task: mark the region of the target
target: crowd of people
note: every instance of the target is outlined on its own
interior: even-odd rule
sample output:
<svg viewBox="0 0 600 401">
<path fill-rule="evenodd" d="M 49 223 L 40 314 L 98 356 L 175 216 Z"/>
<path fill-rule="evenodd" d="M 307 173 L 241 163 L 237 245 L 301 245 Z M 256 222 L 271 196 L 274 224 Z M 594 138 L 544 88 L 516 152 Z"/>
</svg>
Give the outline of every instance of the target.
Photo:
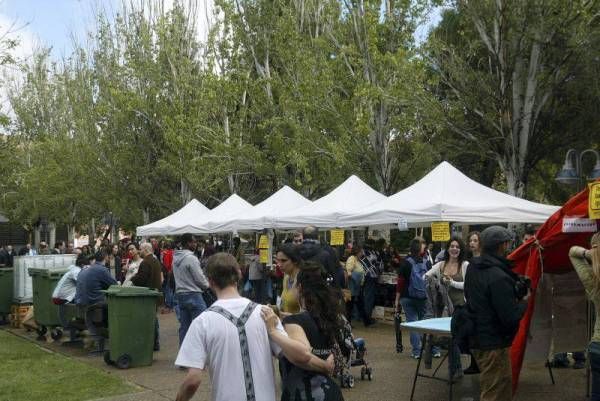
<svg viewBox="0 0 600 401">
<path fill-rule="evenodd" d="M 55 288 L 52 296 L 53 303 L 59 306 L 59 318 L 64 328 L 69 328 L 70 324 L 66 319 L 65 309 L 69 303 L 83 309 L 85 317 L 85 324 L 91 338 L 91 346 L 95 346 L 97 350 L 103 350 L 103 338 L 100 331 L 100 327 L 107 325 L 107 307 L 105 295 L 103 291 L 113 285 L 133 286 L 134 285 L 164 291 L 164 278 L 166 271 L 161 260 L 161 253 L 157 252 L 155 244 L 148 242 L 138 244 L 131 242 L 111 245 L 107 241 L 103 241 L 98 247 L 85 246 L 80 248 L 76 248 L 72 251 L 76 256 L 75 264 L 62 276 Z M 160 350 L 158 319 L 155 319 L 154 350 Z"/>
<path fill-rule="evenodd" d="M 495 226 L 468 234 L 468 244 L 454 235 L 437 255 L 420 237 L 410 240 L 408 256 L 402 257 L 383 241 L 368 240 L 362 245 L 352 243 L 338 250 L 319 241 L 317 228 L 311 226 L 286 238 L 274 249 L 272 269 L 260 262 L 258 253 L 236 238 L 230 244 L 198 240 L 194 235 L 185 234 L 172 241 L 151 239 L 140 244 L 130 241 L 111 244 L 104 239 L 97 247 L 85 246 L 77 248 L 59 241 L 51 251 L 44 243 L 37 251 L 28 244 L 17 254 L 76 253 L 76 262 L 57 284 L 53 296 L 63 322 L 65 305 L 71 303 L 86 308 L 86 326 L 99 347 L 102 340 L 92 316 L 99 308 L 106 320 L 106 299 L 102 291 L 112 285 L 141 286 L 160 290 L 163 295 L 162 313 L 176 312 L 179 323 L 179 351 L 175 364 L 188 372 L 177 394 L 177 400 L 190 400 L 199 386 L 203 369 L 211 373 L 213 399 L 275 400 L 275 376 L 271 358 L 278 357 L 283 400 L 343 400 L 342 392 L 332 375 L 340 372 L 340 357 L 344 328 L 358 318 L 367 328 L 375 323 L 371 316 L 375 301 L 378 276 L 387 270 L 397 272 L 395 306 L 398 313 L 403 312 L 408 322 L 435 317 L 452 316 L 454 344 L 448 351 L 449 378 L 456 381 L 464 374 L 480 373 L 481 400 L 509 400 L 512 396 L 512 377 L 509 349 L 526 309 L 530 291 L 526 278 L 516 275 L 506 257 L 515 236 L 505 228 Z M 597 306 L 600 278 L 600 234 L 592 237 L 592 250 L 573 247 L 569 256 L 590 298 Z M 592 400 L 600 399 L 600 328 L 597 322 L 589 353 L 592 371 Z M 419 335 L 410 333 L 412 358 L 440 357 L 443 344 L 430 337 L 423 345 Z M 0 267 L 10 266 L 16 254 L 12 247 L 4 247 L 0 253 Z M 154 350 L 160 350 L 158 319 L 155 319 Z M 471 365 L 463 371 L 461 354 L 470 354 Z"/>
</svg>

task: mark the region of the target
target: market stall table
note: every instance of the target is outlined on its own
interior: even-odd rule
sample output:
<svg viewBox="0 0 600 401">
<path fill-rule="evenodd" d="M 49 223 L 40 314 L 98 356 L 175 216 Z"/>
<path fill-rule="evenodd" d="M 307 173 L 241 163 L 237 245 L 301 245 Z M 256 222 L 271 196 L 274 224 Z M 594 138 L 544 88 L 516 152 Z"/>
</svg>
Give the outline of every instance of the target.
<svg viewBox="0 0 600 401">
<path fill-rule="evenodd" d="M 449 337 L 449 350 L 452 350 L 453 344 L 450 327 L 451 321 L 451 317 L 447 317 L 443 318 L 439 318 L 427 319 L 418 321 L 402 323 L 401 327 L 410 331 L 422 334 L 422 345 L 416 369 L 411 392 L 410 400 L 413 400 L 416 385 L 418 377 L 433 379 L 443 381 L 449 383 L 449 400 L 452 401 L 453 391 L 453 382 L 451 378 L 445 379 L 435 376 L 441 365 L 448 356 L 448 354 L 446 354 L 432 375 L 426 375 L 419 372 L 425 346 L 426 339 L 428 335 L 434 335 L 446 337 Z"/>
</svg>

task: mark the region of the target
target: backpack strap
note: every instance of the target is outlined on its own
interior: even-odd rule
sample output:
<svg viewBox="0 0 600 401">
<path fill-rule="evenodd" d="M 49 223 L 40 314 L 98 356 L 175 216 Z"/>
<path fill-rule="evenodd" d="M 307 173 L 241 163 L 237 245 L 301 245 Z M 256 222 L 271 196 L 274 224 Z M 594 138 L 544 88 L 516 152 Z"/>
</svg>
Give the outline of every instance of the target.
<svg viewBox="0 0 600 401">
<path fill-rule="evenodd" d="M 245 325 L 254 310 L 257 306 L 257 304 L 253 302 L 249 302 L 249 303 L 240 316 L 236 317 L 222 307 L 213 305 L 206 310 L 220 314 L 236 326 L 238 333 L 242 358 L 247 401 L 256 401 L 255 393 L 252 374 L 250 354 L 248 345 L 248 341 L 245 329 Z"/>
</svg>

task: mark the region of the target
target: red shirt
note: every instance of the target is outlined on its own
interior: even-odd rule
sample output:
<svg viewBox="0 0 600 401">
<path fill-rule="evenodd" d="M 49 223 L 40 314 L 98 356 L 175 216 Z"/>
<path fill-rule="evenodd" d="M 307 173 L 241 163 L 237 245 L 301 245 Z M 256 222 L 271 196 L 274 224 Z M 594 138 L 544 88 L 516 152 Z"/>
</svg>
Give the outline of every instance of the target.
<svg viewBox="0 0 600 401">
<path fill-rule="evenodd" d="M 173 256 L 174 252 L 170 249 L 167 249 L 162 251 L 162 261 L 163 265 L 168 272 L 172 271 Z"/>
</svg>

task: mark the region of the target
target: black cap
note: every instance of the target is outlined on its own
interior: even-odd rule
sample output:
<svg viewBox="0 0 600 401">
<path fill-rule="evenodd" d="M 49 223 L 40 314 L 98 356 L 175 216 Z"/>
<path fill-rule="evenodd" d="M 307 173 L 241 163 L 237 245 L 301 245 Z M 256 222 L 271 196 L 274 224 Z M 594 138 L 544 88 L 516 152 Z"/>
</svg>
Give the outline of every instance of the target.
<svg viewBox="0 0 600 401">
<path fill-rule="evenodd" d="M 481 238 L 482 248 L 486 250 L 495 250 L 498 245 L 505 242 L 514 240 L 511 232 L 507 228 L 500 226 L 490 226 L 481 232 Z"/>
</svg>

